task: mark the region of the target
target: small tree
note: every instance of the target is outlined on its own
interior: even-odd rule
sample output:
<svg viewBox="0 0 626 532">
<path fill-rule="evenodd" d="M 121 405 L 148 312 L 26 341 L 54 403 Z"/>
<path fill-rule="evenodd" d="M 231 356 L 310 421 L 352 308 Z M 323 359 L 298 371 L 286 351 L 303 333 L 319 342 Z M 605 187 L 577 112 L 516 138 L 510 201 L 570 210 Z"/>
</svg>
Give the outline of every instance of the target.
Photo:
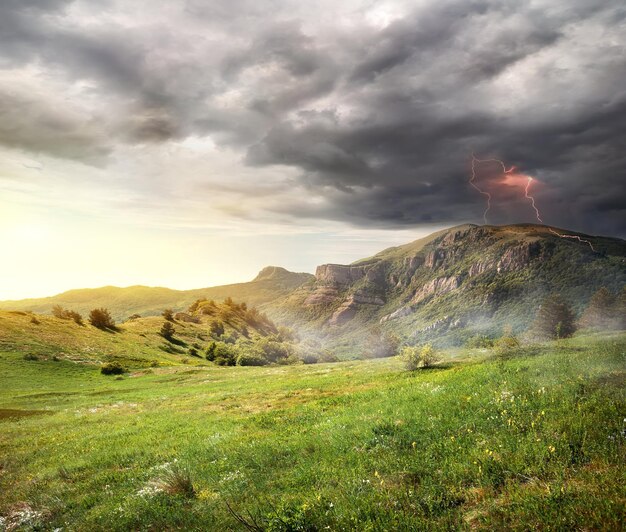
<svg viewBox="0 0 626 532">
<path fill-rule="evenodd" d="M 94 309 L 90 312 L 89 321 L 93 326 L 104 330 L 106 329 L 115 330 L 115 323 L 109 312 L 106 308 L 97 308 L 99 309 Z"/>
<path fill-rule="evenodd" d="M 432 345 L 428 344 L 421 347 L 417 346 L 405 346 L 401 351 L 400 356 L 405 366 L 408 371 L 414 371 L 420 368 L 425 368 L 432 367 L 438 360 L 437 354 Z"/>
<path fill-rule="evenodd" d="M 160 330 L 160 332 L 161 336 L 165 338 L 166 340 L 171 341 L 175 333 L 175 329 L 171 322 L 167 321 L 165 321 L 162 326 Z"/>
<path fill-rule="evenodd" d="M 174 314 L 172 309 L 166 309 L 162 312 L 162 316 L 163 316 L 165 320 L 169 321 L 173 321 L 174 319 Z"/>
<path fill-rule="evenodd" d="M 205 358 L 209 361 L 214 361 L 215 358 L 216 344 L 215 342 L 211 342 L 207 348 Z"/>
<path fill-rule="evenodd" d="M 222 321 L 218 320 L 215 320 L 211 322 L 210 328 L 210 332 L 211 336 L 217 338 L 221 337 L 224 333 L 224 325 Z"/>
<path fill-rule="evenodd" d="M 535 334 L 541 338 L 548 339 L 566 338 L 572 336 L 576 330 L 575 316 L 572 308 L 559 294 L 553 294 L 545 298 L 542 302 L 537 312 L 533 323 L 531 329 Z"/>
<path fill-rule="evenodd" d="M 581 318 L 580 322 L 583 327 L 610 328 L 614 325 L 615 318 L 614 314 L 616 302 L 616 298 L 611 294 L 607 288 L 602 287 L 593 294 Z"/>
</svg>

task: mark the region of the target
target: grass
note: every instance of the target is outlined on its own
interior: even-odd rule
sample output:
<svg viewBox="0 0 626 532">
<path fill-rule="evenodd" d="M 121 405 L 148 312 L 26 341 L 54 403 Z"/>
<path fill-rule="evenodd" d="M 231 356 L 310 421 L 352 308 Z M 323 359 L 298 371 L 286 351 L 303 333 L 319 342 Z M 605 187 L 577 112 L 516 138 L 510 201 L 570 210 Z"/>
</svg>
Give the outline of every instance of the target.
<svg viewBox="0 0 626 532">
<path fill-rule="evenodd" d="M 174 529 L 211 530 L 366 530 L 529 529 L 559 530 L 620 529 L 625 519 L 626 367 L 626 334 L 576 338 L 520 351 L 505 360 L 493 358 L 489 351 L 455 350 L 439 367 L 407 373 L 398 359 L 356 361 L 308 366 L 256 367 L 177 366 L 137 369 L 121 378 L 101 375 L 97 366 L 53 359 L 25 360 L 23 350 L 0 351 L 0 411 L 12 414 L 0 417 L 0 512 L 5 526 L 77 530 L 151 530 Z"/>
</svg>

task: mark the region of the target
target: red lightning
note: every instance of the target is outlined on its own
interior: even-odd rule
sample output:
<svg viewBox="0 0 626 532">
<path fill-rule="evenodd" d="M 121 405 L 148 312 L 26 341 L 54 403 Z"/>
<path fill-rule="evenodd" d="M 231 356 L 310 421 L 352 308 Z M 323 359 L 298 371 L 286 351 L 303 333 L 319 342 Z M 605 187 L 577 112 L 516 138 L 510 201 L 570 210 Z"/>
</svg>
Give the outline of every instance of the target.
<svg viewBox="0 0 626 532">
<path fill-rule="evenodd" d="M 482 217 L 487 224 L 487 214 L 491 207 L 491 201 L 492 197 L 490 193 L 482 189 L 475 183 L 476 175 L 476 163 L 496 163 L 502 167 L 503 175 L 511 173 L 515 170 L 514 165 L 507 170 L 504 163 L 498 159 L 478 159 L 472 153 L 471 172 L 471 177 L 469 182 L 478 192 L 487 197 L 487 206 Z M 530 189 L 533 179 L 531 176 L 524 176 L 528 178 L 524 189 L 525 197 L 531 204 L 538 222 L 543 225 L 544 223 L 541 217 L 540 211 L 536 205 L 534 196 L 530 194 Z M 572 239 L 588 244 L 592 251 L 596 251 L 591 242 L 576 235 L 569 235 L 561 234 L 548 226 L 550 232 L 561 238 L 568 239 Z"/>
<path fill-rule="evenodd" d="M 470 185 L 487 198 L 487 203 L 486 208 L 483 214 L 484 223 L 487 224 L 487 214 L 491 207 L 491 195 L 488 191 L 483 190 L 475 183 L 476 175 L 476 163 L 482 164 L 485 163 L 496 163 L 501 166 L 504 174 L 512 172 L 516 167 L 512 167 L 507 170 L 506 167 L 502 161 L 497 159 L 477 159 L 472 152 L 471 171 Z"/>
<path fill-rule="evenodd" d="M 537 220 L 542 224 L 544 224 L 540 216 L 540 212 L 536 206 L 534 197 L 529 194 L 529 189 L 532 182 L 533 178 L 529 176 L 525 190 L 525 197 L 531 201 L 531 205 L 535 212 Z M 569 235 L 561 234 L 551 228 L 548 228 L 550 232 L 562 238 L 566 238 L 578 240 L 579 242 L 588 244 L 592 250 L 592 251 L 596 251 L 591 242 L 587 240 L 583 239 L 579 236 L 575 235 Z"/>
</svg>

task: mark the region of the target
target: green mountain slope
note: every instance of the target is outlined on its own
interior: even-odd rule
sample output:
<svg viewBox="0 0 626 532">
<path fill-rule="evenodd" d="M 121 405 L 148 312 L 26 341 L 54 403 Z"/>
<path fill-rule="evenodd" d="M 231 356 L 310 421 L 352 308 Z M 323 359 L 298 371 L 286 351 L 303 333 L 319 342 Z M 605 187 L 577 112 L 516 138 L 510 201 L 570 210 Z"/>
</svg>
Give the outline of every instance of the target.
<svg viewBox="0 0 626 532">
<path fill-rule="evenodd" d="M 229 297 L 246 302 L 250 305 L 257 306 L 288 294 L 297 287 L 314 278 L 311 274 L 290 272 L 282 268 L 271 266 L 263 269 L 252 282 L 189 290 L 175 290 L 159 287 L 135 286 L 123 288 L 110 286 L 100 288 L 71 290 L 52 297 L 0 302 L 0 309 L 49 313 L 54 305 L 59 305 L 86 315 L 91 309 L 98 307 L 107 307 L 116 320 L 122 320 L 135 313 L 143 315 L 159 315 L 165 307 L 179 311 L 184 310 L 197 299 L 202 298 L 221 300 Z"/>
<path fill-rule="evenodd" d="M 516 332 L 523 331 L 530 323 L 543 296 L 558 291 L 580 311 L 594 291 L 603 285 L 616 293 L 626 282 L 626 242 L 620 239 L 590 236 L 544 226 L 524 224 L 507 226 L 487 226 L 465 225 L 442 231 L 406 245 L 388 249 L 372 257 L 346 265 L 327 264 L 317 267 L 315 282 L 303 285 L 284 298 L 267 304 L 265 308 L 274 319 L 297 327 L 302 334 L 316 338 L 329 347 L 338 348 L 348 355 L 368 347 L 381 334 L 393 334 L 407 341 L 435 341 L 440 344 L 458 344 L 475 334 L 499 335 L 506 324 Z"/>
</svg>

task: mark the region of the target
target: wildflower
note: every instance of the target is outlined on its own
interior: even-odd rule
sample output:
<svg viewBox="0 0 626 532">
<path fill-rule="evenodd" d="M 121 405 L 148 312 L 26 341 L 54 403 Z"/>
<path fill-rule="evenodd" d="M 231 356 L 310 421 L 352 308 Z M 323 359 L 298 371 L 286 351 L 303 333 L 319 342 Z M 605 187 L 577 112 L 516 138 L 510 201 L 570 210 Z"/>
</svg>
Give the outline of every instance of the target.
<svg viewBox="0 0 626 532">
<path fill-rule="evenodd" d="M 413 449 L 415 449 L 417 445 L 415 441 L 413 441 L 412 444 Z"/>
<path fill-rule="evenodd" d="M 555 451 L 555 447 L 551 445 L 547 447 L 549 448 L 548 449 L 550 453 L 554 453 Z"/>
</svg>

